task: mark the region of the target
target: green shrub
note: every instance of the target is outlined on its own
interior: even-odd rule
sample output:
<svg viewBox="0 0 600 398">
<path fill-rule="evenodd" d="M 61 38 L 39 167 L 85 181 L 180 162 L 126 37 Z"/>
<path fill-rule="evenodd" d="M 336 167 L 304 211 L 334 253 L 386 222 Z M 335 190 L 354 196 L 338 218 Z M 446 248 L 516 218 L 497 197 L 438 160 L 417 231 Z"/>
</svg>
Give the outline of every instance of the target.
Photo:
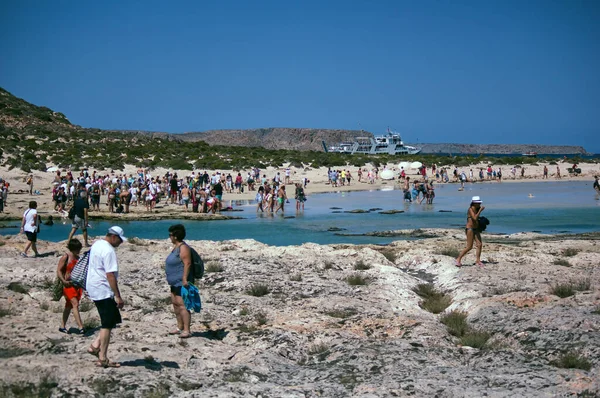
<svg viewBox="0 0 600 398">
<path fill-rule="evenodd" d="M 9 308 L 0 307 L 0 317 L 3 317 L 8 316 L 13 314 L 13 311 Z"/>
<path fill-rule="evenodd" d="M 460 338 L 460 342 L 462 346 L 467 346 L 479 349 L 483 348 L 491 336 L 488 332 L 480 330 L 469 330 Z"/>
<path fill-rule="evenodd" d="M 255 320 L 259 326 L 265 325 L 267 322 L 268 318 L 265 312 L 259 311 L 254 315 Z"/>
<path fill-rule="evenodd" d="M 84 329 L 89 330 L 93 330 L 99 327 L 100 327 L 100 321 L 97 319 L 93 317 L 89 317 L 85 319 L 83 323 Z"/>
<path fill-rule="evenodd" d="M 359 274 L 354 274 L 347 277 L 346 280 L 347 283 L 352 286 L 367 285 L 370 283 L 369 279 Z"/>
<path fill-rule="evenodd" d="M 294 281 L 298 282 L 302 281 L 302 274 L 300 273 L 295 273 L 290 276 L 290 281 Z"/>
<path fill-rule="evenodd" d="M 88 312 L 94 308 L 95 308 L 95 304 L 92 301 L 88 300 L 83 301 L 83 299 L 80 303 L 79 307 L 79 311 L 82 312 Z"/>
<path fill-rule="evenodd" d="M 579 250 L 572 248 L 568 248 L 563 250 L 563 255 L 567 257 L 572 257 L 578 254 L 579 252 Z"/>
<path fill-rule="evenodd" d="M 564 298 L 572 296 L 575 294 L 575 290 L 572 284 L 570 283 L 564 283 L 562 284 L 558 284 L 551 287 L 551 293 L 561 298 Z"/>
<path fill-rule="evenodd" d="M 425 310 L 435 314 L 439 314 L 449 307 L 452 302 L 452 298 L 448 295 L 442 292 L 436 290 L 432 284 L 419 284 L 412 290 L 423 299 L 420 304 L 421 308 L 425 309 Z"/>
<path fill-rule="evenodd" d="M 261 283 L 257 283 L 252 285 L 246 290 L 246 294 L 257 297 L 261 297 L 266 295 L 270 293 L 271 291 L 268 285 L 266 284 Z"/>
<path fill-rule="evenodd" d="M 385 250 L 380 250 L 380 253 L 389 261 L 393 263 L 395 263 L 395 262 L 397 258 L 397 254 L 391 249 L 383 249 Z"/>
<path fill-rule="evenodd" d="M 571 369 L 579 369 L 587 371 L 591 369 L 592 365 L 590 361 L 584 356 L 577 352 L 570 351 L 563 354 L 555 360 L 550 362 L 553 366 L 560 368 Z"/>
<path fill-rule="evenodd" d="M 205 272 L 210 273 L 217 273 L 224 272 L 225 270 L 223 266 L 217 261 L 210 261 L 206 263 Z"/>
<path fill-rule="evenodd" d="M 310 355 L 321 355 L 326 353 L 330 350 L 329 346 L 324 343 L 317 343 L 319 344 L 314 344 L 310 346 L 307 353 Z"/>
<path fill-rule="evenodd" d="M 563 266 L 567 267 L 571 267 L 573 265 L 571 264 L 570 264 L 568 260 L 564 259 L 555 259 L 553 263 L 555 265 Z"/>
<path fill-rule="evenodd" d="M 10 290 L 17 293 L 28 294 L 29 292 L 29 288 L 19 282 L 10 282 L 7 287 L 9 291 Z"/>
<path fill-rule="evenodd" d="M 591 289 L 591 282 L 589 278 L 583 278 L 574 280 L 564 283 L 560 283 L 551 287 L 551 293 L 561 298 L 569 297 L 574 295 L 576 291 L 587 291 Z"/>
<path fill-rule="evenodd" d="M 469 327 L 466 319 L 468 315 L 467 313 L 459 311 L 453 311 L 449 313 L 444 315 L 443 315 L 440 322 L 446 326 L 450 334 L 457 337 L 462 337 L 468 331 Z"/>
<path fill-rule="evenodd" d="M 460 255 L 460 250 L 459 250 L 455 248 L 445 248 L 435 254 L 437 254 L 451 257 L 456 258 Z"/>
<path fill-rule="evenodd" d="M 343 309 L 334 309 L 329 311 L 323 312 L 327 315 L 334 318 L 338 318 L 343 319 L 356 315 L 358 312 L 356 309 L 352 308 L 347 308 Z"/>
<path fill-rule="evenodd" d="M 360 260 L 354 264 L 354 269 L 357 270 L 367 270 L 371 268 L 371 266 L 365 263 L 361 260 Z"/>
</svg>

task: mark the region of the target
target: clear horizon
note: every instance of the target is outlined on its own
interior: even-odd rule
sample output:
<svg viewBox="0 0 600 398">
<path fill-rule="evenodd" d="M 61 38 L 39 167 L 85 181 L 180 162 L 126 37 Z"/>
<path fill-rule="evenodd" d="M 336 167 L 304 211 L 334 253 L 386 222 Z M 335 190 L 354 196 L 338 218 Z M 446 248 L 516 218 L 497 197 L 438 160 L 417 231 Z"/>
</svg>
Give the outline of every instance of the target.
<svg viewBox="0 0 600 398">
<path fill-rule="evenodd" d="M 571 1 L 547 0 L 487 2 L 471 1 L 443 2 L 428 0 L 417 3 L 405 1 L 356 2 L 330 1 L 281 2 L 277 1 L 202 3 L 184 1 L 175 5 L 157 1 L 86 3 L 71 1 L 56 3 L 37 0 L 24 3 L 11 2 L 0 5 L 0 50 L 4 56 L 0 69 L 0 86 L 26 101 L 64 113 L 74 124 L 105 129 L 160 131 L 175 133 L 214 130 L 278 127 L 366 130 L 379 135 L 389 127 L 401 133 L 406 143 L 538 144 L 583 146 L 588 152 L 600 153 L 600 54 L 596 47 L 600 41 L 600 2 L 589 0 Z"/>
</svg>

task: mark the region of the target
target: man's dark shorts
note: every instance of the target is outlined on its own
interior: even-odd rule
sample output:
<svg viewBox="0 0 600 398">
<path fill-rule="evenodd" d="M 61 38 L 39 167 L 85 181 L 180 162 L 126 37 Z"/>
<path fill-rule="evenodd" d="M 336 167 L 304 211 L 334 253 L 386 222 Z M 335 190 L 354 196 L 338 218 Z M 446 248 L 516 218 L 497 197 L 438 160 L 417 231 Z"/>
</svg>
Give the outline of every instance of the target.
<svg viewBox="0 0 600 398">
<path fill-rule="evenodd" d="M 29 242 L 35 243 L 37 240 L 37 232 L 33 232 L 25 231 L 25 233 Z"/>
<path fill-rule="evenodd" d="M 170 286 L 170 290 L 173 295 L 177 296 L 181 296 L 181 286 Z"/>
<path fill-rule="evenodd" d="M 101 328 L 108 329 L 112 329 L 116 327 L 116 325 L 122 322 L 121 315 L 116 302 L 113 298 L 108 298 L 98 301 L 94 301 L 98 311 L 101 321 Z"/>
</svg>

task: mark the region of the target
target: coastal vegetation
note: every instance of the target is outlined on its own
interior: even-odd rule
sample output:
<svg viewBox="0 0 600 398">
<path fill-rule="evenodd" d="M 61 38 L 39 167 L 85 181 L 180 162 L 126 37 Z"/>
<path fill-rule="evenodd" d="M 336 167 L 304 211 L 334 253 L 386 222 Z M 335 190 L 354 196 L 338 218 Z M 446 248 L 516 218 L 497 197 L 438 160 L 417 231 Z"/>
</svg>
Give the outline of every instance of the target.
<svg viewBox="0 0 600 398">
<path fill-rule="evenodd" d="M 442 313 L 445 309 L 449 307 L 452 302 L 452 298 L 447 294 L 436 289 L 433 284 L 427 283 L 419 284 L 412 290 L 423 300 L 420 303 L 421 308 L 434 314 Z"/>
<path fill-rule="evenodd" d="M 298 167 L 359 167 L 369 163 L 378 167 L 384 164 L 418 160 L 426 164 L 451 165 L 464 167 L 483 162 L 489 162 L 498 165 L 521 165 L 536 164 L 539 160 L 531 157 L 517 156 L 513 157 L 457 156 L 447 153 L 408 155 L 351 155 L 311 150 L 307 151 L 238 146 L 212 145 L 200 140 L 192 141 L 183 139 L 174 134 L 103 130 L 72 125 L 65 115 L 45 107 L 36 106 L 16 97 L 0 87 L 0 139 L 3 143 L 0 152 L 0 164 L 9 168 L 18 168 L 26 172 L 34 170 L 44 171 L 51 165 L 66 169 L 79 170 L 85 168 L 123 170 L 126 163 L 151 170 L 157 167 L 181 170 L 217 170 L 221 169 L 246 170 L 254 167 L 263 168 L 268 166 L 279 167 L 288 164 Z M 576 156 L 571 161 L 581 161 Z"/>
</svg>

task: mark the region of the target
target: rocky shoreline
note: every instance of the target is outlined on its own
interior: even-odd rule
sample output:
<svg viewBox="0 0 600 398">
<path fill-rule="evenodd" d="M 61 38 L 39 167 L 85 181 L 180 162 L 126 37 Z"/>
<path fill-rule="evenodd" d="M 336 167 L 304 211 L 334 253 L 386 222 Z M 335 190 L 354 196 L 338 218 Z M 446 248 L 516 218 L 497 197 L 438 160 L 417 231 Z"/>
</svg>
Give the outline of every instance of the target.
<svg viewBox="0 0 600 398">
<path fill-rule="evenodd" d="M 236 397 L 240 396 L 331 397 L 437 396 L 442 397 L 498 397 L 597 396 L 600 392 L 600 278 L 598 233 L 551 238 L 536 234 L 484 235 L 484 267 L 453 267 L 453 254 L 464 245 L 464 234 L 458 230 L 422 230 L 417 233 L 436 237 L 411 241 L 397 241 L 385 247 L 373 245 L 319 245 L 308 243 L 301 246 L 273 247 L 251 240 L 189 242 L 203 255 L 209 272 L 199 284 L 204 310 L 192 317 L 193 338 L 183 341 L 166 333 L 174 322 L 162 265 L 171 245 L 165 240 L 133 240 L 118 248 L 121 289 L 125 299 L 124 322 L 115 332 L 109 355 L 123 365 L 120 369 L 97 369 L 86 350 L 93 337 L 61 334 L 57 330 L 64 301 L 53 302 L 51 284 L 64 243 L 40 242 L 41 258 L 24 259 L 17 256 L 25 242 L 25 236 L 3 236 L 0 241 L 0 281 L 1 311 L 0 346 L 2 378 L 0 392 L 1 396 L 23 396 L 23 391 L 35 396 L 180 397 Z M 468 345 L 441 321 L 454 310 L 466 314 L 467 327 L 490 337 L 479 349 Z M 420 285 L 426 285 L 450 298 L 449 306 L 438 315 L 424 309 L 426 299 L 415 292 Z M 576 355 L 578 365 L 590 364 L 589 370 L 561 368 L 566 353 Z M 87 304 L 82 318 L 91 326 L 97 318 L 97 312 Z M 562 285 L 574 287 L 573 294 L 560 298 L 555 289 Z M 394 231 L 408 235 L 415 231 Z M 472 255 L 464 263 L 473 264 Z"/>
</svg>

